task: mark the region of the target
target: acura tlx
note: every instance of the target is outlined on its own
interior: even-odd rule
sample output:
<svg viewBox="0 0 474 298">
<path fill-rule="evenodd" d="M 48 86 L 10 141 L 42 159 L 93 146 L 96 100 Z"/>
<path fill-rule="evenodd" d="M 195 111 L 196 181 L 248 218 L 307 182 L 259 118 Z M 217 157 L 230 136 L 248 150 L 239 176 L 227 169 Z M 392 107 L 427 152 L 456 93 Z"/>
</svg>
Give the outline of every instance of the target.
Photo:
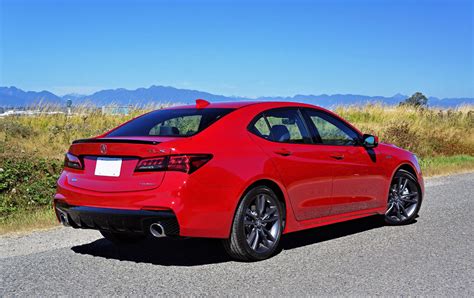
<svg viewBox="0 0 474 298">
<path fill-rule="evenodd" d="M 195 105 L 173 107 L 149 112 L 96 137 L 74 141 L 68 150 L 54 200 L 54 206 L 58 219 L 62 224 L 76 228 L 99 230 L 105 238 L 119 245 L 141 241 L 147 237 L 198 237 L 221 238 L 225 249 L 232 258 L 249 261 L 266 259 L 276 252 L 282 234 L 378 214 L 387 224 L 400 225 L 412 222 L 417 215 L 421 204 L 424 188 L 421 170 L 415 155 L 391 144 L 379 143 L 376 136 L 365 134 L 330 111 L 309 104 L 285 102 L 240 102 L 210 103 L 204 100 L 197 100 Z"/>
</svg>

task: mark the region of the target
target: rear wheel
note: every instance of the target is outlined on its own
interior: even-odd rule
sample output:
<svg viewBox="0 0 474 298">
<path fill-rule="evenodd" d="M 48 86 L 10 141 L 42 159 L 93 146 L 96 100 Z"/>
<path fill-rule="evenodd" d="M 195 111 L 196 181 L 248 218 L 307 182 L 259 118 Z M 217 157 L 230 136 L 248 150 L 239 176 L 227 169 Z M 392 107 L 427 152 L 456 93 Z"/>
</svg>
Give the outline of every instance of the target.
<svg viewBox="0 0 474 298">
<path fill-rule="evenodd" d="M 392 225 L 399 225 L 411 223 L 417 215 L 421 205 L 421 192 L 418 181 L 414 175 L 404 170 L 400 170 L 395 174 L 390 187 L 386 213 L 385 214 L 385 222 Z"/>
<path fill-rule="evenodd" d="M 262 260 L 271 256 L 277 248 L 282 234 L 284 219 L 284 212 L 280 202 L 274 192 L 269 188 L 265 186 L 257 186 L 249 191 L 242 199 L 237 209 L 232 226 L 231 234 L 229 239 L 224 240 L 224 247 L 231 257 L 236 259 L 249 261 Z"/>
<path fill-rule="evenodd" d="M 100 231 L 100 232 L 104 238 L 116 244 L 131 244 L 139 242 L 145 239 L 144 235 L 128 233 L 117 233 L 105 231 Z"/>
</svg>

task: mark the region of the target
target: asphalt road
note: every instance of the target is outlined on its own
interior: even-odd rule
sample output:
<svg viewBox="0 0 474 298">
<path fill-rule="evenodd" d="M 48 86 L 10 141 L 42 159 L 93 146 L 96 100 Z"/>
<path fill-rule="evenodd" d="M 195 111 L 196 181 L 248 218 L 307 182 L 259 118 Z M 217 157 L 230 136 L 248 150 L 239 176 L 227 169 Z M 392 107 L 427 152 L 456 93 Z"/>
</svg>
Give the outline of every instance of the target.
<svg viewBox="0 0 474 298">
<path fill-rule="evenodd" d="M 21 295 L 45 296 L 50 295 L 177 295 L 198 294 L 221 295 L 385 295 L 474 296 L 474 241 L 474 173 L 448 177 L 431 179 L 427 183 L 427 194 L 417 221 L 409 226 L 391 227 L 382 225 L 378 217 L 373 217 L 287 235 L 283 238 L 282 251 L 271 259 L 256 263 L 242 263 L 229 260 L 217 241 L 198 239 L 173 241 L 167 240 L 149 241 L 139 246 L 118 248 L 100 237 L 98 232 L 59 228 L 48 231 L 37 232 L 24 236 L 0 237 L 0 296 Z"/>
</svg>

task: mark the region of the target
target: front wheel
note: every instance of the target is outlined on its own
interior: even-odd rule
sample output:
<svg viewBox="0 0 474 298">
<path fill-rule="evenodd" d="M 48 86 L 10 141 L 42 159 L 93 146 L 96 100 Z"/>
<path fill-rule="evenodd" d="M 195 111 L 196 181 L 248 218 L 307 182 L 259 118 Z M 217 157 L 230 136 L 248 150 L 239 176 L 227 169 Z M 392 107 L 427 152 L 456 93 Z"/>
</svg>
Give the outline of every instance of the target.
<svg viewBox="0 0 474 298">
<path fill-rule="evenodd" d="M 250 261 L 262 260 L 271 256 L 277 248 L 280 240 L 284 224 L 284 212 L 280 202 L 274 192 L 269 188 L 265 186 L 257 186 L 249 191 L 242 199 L 237 209 L 233 223 L 230 238 L 225 240 L 223 244 L 226 250 L 231 257 L 241 260 Z"/>
<path fill-rule="evenodd" d="M 404 170 L 399 170 L 395 175 L 391 183 L 387 207 L 385 214 L 385 222 L 392 225 L 401 225 L 413 222 L 421 206 L 421 190 L 416 177 L 412 174 Z"/>
</svg>

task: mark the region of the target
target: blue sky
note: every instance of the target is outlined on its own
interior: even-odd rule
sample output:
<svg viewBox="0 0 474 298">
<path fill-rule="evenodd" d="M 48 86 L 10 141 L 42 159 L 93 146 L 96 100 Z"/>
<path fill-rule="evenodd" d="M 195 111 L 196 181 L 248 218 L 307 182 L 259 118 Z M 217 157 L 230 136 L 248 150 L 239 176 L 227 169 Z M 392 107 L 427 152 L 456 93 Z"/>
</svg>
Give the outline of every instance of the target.
<svg viewBox="0 0 474 298">
<path fill-rule="evenodd" d="M 447 97 L 474 97 L 473 0 L 427 1 L 349 1 L 100 1 L 0 0 L 1 49 L 0 58 L 0 86 L 12 85 L 29 90 L 49 90 L 59 94 L 74 92 L 87 94 L 102 88 L 133 88 L 163 85 L 202 90 L 225 95 L 255 96 L 347 93 L 390 96 L 398 92 L 409 94 L 419 90 L 430 96 Z"/>
</svg>

